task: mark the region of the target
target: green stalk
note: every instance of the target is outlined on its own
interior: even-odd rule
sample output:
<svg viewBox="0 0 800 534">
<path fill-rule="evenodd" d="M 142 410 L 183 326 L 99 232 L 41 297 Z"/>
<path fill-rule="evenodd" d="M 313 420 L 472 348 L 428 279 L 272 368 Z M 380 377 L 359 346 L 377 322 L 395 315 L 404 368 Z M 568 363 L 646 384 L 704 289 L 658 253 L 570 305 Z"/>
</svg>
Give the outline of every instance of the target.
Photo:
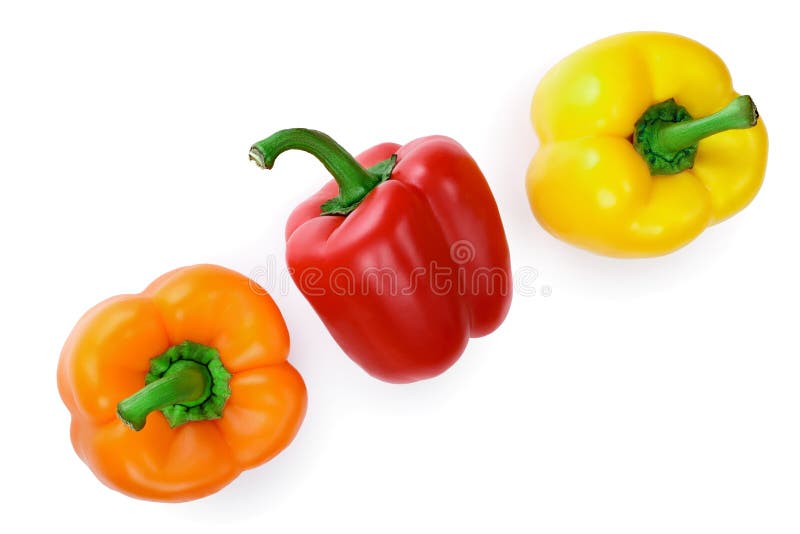
<svg viewBox="0 0 800 534">
<path fill-rule="evenodd" d="M 701 140 L 724 131 L 749 128 L 756 125 L 759 117 L 758 112 L 750 96 L 744 95 L 736 98 L 720 111 L 706 117 L 695 119 L 681 106 L 674 101 L 670 100 L 651 106 L 636 123 L 633 140 L 635 149 L 640 153 L 647 163 L 652 174 L 674 174 L 693 167 L 698 144 Z"/>
<path fill-rule="evenodd" d="M 321 207 L 322 215 L 345 215 L 353 211 L 369 192 L 390 177 L 396 158 L 394 156 L 370 168 L 365 168 L 353 156 L 326 134 L 315 130 L 300 128 L 293 128 L 279 131 L 267 138 L 252 145 L 249 156 L 260 168 L 271 169 L 277 157 L 286 150 L 301 150 L 310 154 L 318 159 L 333 177 L 339 187 L 339 195 L 325 202 Z"/>
<path fill-rule="evenodd" d="M 702 139 L 721 132 L 733 129 L 745 129 L 756 125 L 758 117 L 758 112 L 750 96 L 744 95 L 738 97 L 732 101 L 723 109 L 711 115 L 702 118 L 676 123 L 666 124 L 656 129 L 654 146 L 658 149 L 668 152 L 675 152 L 697 144 Z"/>
<path fill-rule="evenodd" d="M 205 366 L 193 361 L 183 360 L 177 362 L 170 367 L 169 372 L 161 378 L 150 383 L 118 404 L 117 411 L 120 418 L 129 426 L 135 430 L 140 430 L 145 426 L 146 418 L 151 412 L 179 404 L 186 405 L 196 405 L 205 401 L 210 394 L 211 382 L 211 377 L 208 370 Z"/>
</svg>

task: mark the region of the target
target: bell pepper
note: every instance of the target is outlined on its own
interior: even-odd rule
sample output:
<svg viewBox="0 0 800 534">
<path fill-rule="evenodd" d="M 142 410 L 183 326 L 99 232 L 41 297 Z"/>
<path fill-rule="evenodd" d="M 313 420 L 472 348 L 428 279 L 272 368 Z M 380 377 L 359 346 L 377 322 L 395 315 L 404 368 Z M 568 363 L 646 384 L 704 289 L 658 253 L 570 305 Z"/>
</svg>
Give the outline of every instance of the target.
<svg viewBox="0 0 800 534">
<path fill-rule="evenodd" d="M 469 338 L 486 335 L 501 325 L 512 299 L 509 253 L 501 218 L 489 187 L 476 162 L 455 140 L 441 136 L 422 137 L 403 146 L 392 143 L 379 144 L 355 158 L 324 133 L 305 129 L 291 129 L 278 132 L 251 147 L 250 156 L 260 167 L 271 169 L 277 156 L 288 149 L 300 149 L 318 158 L 334 179 L 293 211 L 286 225 L 286 259 L 294 281 L 343 350 L 371 375 L 387 382 L 404 383 L 436 376 L 451 366 L 463 352 Z"/>
<path fill-rule="evenodd" d="M 667 254 L 692 241 L 708 226 L 724 220 L 744 208 L 755 196 L 763 181 L 767 157 L 767 132 L 750 97 L 735 94 L 728 70 L 719 57 L 699 43 L 677 35 L 645 32 L 623 34 L 600 40 L 567 57 L 547 73 L 536 90 L 532 104 L 532 120 L 541 144 L 527 172 L 527 190 L 533 213 L 546 230 L 565 241 L 600 254 L 621 257 L 640 257 Z"/>
<path fill-rule="evenodd" d="M 71 438 L 76 453 L 103 483 L 132 497 L 160 501 L 184 501 L 212 494 L 235 478 L 240 472 L 269 460 L 289 444 L 300 427 L 306 408 L 306 391 L 301 375 L 286 361 L 290 340 L 283 318 L 271 298 L 243 275 L 218 266 L 198 265 L 171 271 L 156 280 L 140 294 L 115 296 L 90 309 L 79 321 L 65 343 L 58 365 L 58 390 L 72 417 Z"/>
</svg>

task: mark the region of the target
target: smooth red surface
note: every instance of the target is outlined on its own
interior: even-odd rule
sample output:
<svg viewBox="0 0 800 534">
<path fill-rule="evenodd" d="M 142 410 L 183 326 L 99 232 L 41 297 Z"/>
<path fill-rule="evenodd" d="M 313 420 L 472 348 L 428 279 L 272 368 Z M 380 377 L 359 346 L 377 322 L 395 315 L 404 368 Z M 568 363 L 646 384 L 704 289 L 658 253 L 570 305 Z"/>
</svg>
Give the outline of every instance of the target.
<svg viewBox="0 0 800 534">
<path fill-rule="evenodd" d="M 495 201 L 484 177 L 474 160 L 457 142 L 444 136 L 423 137 L 403 146 L 387 143 L 370 148 L 356 159 L 368 167 L 397 153 L 397 162 L 390 179 L 372 190 L 349 216 L 320 216 L 320 205 L 339 193 L 333 180 L 294 210 L 286 225 L 287 260 L 295 282 L 343 350 L 370 374 L 388 382 L 410 382 L 436 376 L 451 366 L 462 353 L 469 339 L 490 333 L 502 323 L 510 305 L 512 284 L 507 242 Z M 495 284 L 486 283 L 492 274 Z M 430 282 L 436 272 L 436 285 Z"/>
</svg>

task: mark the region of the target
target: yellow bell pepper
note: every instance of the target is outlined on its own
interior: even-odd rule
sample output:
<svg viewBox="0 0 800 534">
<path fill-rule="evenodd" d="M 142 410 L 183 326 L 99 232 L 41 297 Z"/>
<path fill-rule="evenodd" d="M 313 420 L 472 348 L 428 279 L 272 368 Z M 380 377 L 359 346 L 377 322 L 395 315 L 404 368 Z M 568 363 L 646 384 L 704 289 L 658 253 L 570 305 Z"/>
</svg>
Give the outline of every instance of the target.
<svg viewBox="0 0 800 534">
<path fill-rule="evenodd" d="M 690 242 L 708 226 L 722 221 L 745 207 L 755 197 L 763 180 L 767 156 L 767 132 L 749 96 L 736 96 L 728 70 L 719 57 L 697 42 L 677 35 L 644 32 L 616 35 L 587 46 L 561 61 L 544 76 L 533 97 L 532 120 L 541 145 L 527 172 L 527 190 L 533 213 L 544 228 L 560 239 L 600 254 L 619 257 L 645 257 L 669 253 Z"/>
</svg>

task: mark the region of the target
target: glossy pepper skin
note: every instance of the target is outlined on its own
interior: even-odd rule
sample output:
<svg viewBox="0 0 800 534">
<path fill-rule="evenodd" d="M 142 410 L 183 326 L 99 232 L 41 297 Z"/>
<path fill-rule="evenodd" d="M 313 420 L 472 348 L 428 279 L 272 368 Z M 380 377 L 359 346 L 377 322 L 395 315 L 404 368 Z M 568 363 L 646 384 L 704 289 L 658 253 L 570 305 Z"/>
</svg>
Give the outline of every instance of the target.
<svg viewBox="0 0 800 534">
<path fill-rule="evenodd" d="M 719 57 L 703 45 L 681 36 L 662 33 L 629 33 L 606 38 L 582 49 L 562 61 L 546 74 L 533 96 L 532 120 L 541 145 L 527 172 L 527 190 L 533 213 L 545 229 L 563 240 L 596 253 L 620 257 L 645 257 L 669 253 L 690 242 L 708 226 L 718 223 L 740 211 L 755 197 L 764 177 L 767 155 L 767 133 L 749 97 L 736 97 L 729 72 Z"/>
<path fill-rule="evenodd" d="M 321 158 L 337 180 L 332 181 L 292 212 L 286 227 L 286 258 L 295 282 L 343 350 L 371 375 L 387 382 L 404 383 L 437 376 L 451 366 L 463 352 L 470 337 L 484 336 L 497 328 L 506 316 L 511 300 L 511 279 L 508 247 L 497 207 L 487 182 L 472 157 L 454 140 L 441 136 L 423 137 L 402 146 L 388 142 L 374 147 L 356 157 L 358 167 L 377 169 L 377 177 L 347 209 L 347 214 L 321 214 L 321 209 L 345 205 L 354 181 L 341 178 L 341 166 Z M 350 156 L 323 133 L 305 130 L 282 131 L 254 146 L 256 161 L 266 167 L 290 144 L 274 140 L 288 132 L 301 132 L 303 136 L 314 136 L 343 155 Z"/>
<path fill-rule="evenodd" d="M 219 266 L 197 265 L 166 273 L 139 294 L 115 296 L 90 309 L 78 322 L 64 346 L 58 366 L 58 385 L 61 396 L 72 416 L 71 437 L 75 451 L 105 485 L 131 496 L 155 501 L 184 501 L 209 495 L 232 481 L 240 472 L 269 460 L 289 444 L 298 430 L 306 410 L 306 390 L 301 376 L 286 360 L 290 340 L 283 318 L 271 298 L 242 275 Z M 170 361 L 197 348 L 208 365 L 186 360 Z M 155 367 L 161 378 L 144 387 Z"/>
</svg>

